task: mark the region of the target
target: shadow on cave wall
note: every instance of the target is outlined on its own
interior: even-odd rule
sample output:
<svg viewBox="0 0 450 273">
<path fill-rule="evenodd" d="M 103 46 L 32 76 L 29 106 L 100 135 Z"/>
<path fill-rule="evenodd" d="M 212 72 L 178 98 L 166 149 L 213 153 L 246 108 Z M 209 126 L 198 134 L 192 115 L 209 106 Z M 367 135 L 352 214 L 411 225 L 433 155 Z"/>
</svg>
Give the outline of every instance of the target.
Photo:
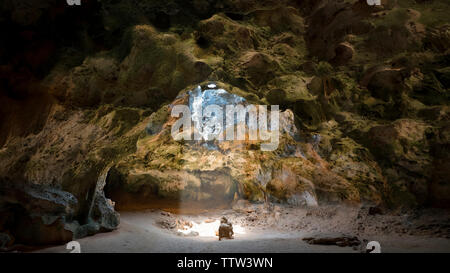
<svg viewBox="0 0 450 273">
<path fill-rule="evenodd" d="M 130 46 L 126 44 L 127 29 L 131 26 L 139 24 L 150 24 L 161 30 L 172 28 L 181 30 L 189 26 L 194 27 L 198 21 L 208 18 L 219 10 L 231 10 L 226 14 L 238 20 L 243 16 L 232 11 L 233 7 L 228 7 L 220 1 L 187 1 L 173 0 L 165 1 L 157 0 L 147 1 L 83 0 L 81 6 L 68 6 L 66 1 L 50 0 L 35 1 L 19 0 L 5 0 L 0 5 L 0 30 L 6 38 L 0 41 L 0 146 L 4 146 L 7 139 L 39 132 L 43 127 L 48 116 L 53 100 L 41 83 L 58 62 L 65 60 L 63 66 L 68 69 L 80 65 L 86 57 L 103 50 L 113 50 L 116 57 L 120 60 L 127 56 Z"/>
<path fill-rule="evenodd" d="M 47 1 L 4 1 L 0 6 L 0 30 L 6 38 L 0 41 L 0 147 L 5 143 L 7 139 L 39 132 L 45 123 L 51 107 L 53 99 L 43 87 L 41 82 L 54 66 L 65 49 L 74 48 L 76 53 L 70 65 L 75 66 L 82 62 L 85 55 L 107 48 L 113 44 L 108 44 L 103 34 L 102 19 L 100 15 L 100 5 L 95 1 L 84 1 L 83 6 L 77 9 L 67 7 L 65 1 Z"/>
<path fill-rule="evenodd" d="M 181 214 L 193 214 L 212 209 L 226 209 L 230 208 L 236 195 L 242 194 L 238 183 L 232 179 L 228 172 L 224 172 L 208 171 L 189 173 L 202 181 L 202 186 L 198 189 L 193 189 L 187 188 L 176 191 L 172 191 L 169 195 L 162 193 L 157 183 L 146 183 L 130 192 L 130 186 L 125 186 L 125 176 L 112 166 L 105 181 L 104 191 L 106 198 L 113 200 L 117 211 L 130 211 L 152 209 L 158 209 Z M 223 193 L 228 191 L 226 185 L 215 185 L 211 182 L 217 180 L 232 185 L 228 195 Z M 204 199 L 198 198 L 205 194 L 210 195 L 210 198 Z"/>
</svg>

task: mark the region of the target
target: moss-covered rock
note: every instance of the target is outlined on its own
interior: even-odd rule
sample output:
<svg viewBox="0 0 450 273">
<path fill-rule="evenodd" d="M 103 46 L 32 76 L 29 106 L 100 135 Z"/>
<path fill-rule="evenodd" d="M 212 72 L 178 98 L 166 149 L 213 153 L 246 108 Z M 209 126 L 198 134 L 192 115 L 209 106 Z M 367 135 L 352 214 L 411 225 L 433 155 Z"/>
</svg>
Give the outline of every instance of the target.
<svg viewBox="0 0 450 273">
<path fill-rule="evenodd" d="M 385 168 L 390 167 L 396 168 L 396 170 L 389 172 L 388 178 L 393 184 L 400 183 L 405 187 L 407 192 L 413 192 L 417 203 L 422 203 L 426 202 L 429 196 L 428 185 L 431 173 L 432 156 L 428 153 L 430 148 L 426 133 L 429 128 L 426 124 L 412 120 L 402 120 L 398 120 L 389 125 L 378 126 L 371 128 L 368 133 L 369 145 L 372 152 L 380 161 L 381 166 Z"/>
<path fill-rule="evenodd" d="M 136 152 L 119 161 L 115 167 L 118 182 L 114 182 L 114 195 L 119 207 L 133 207 L 134 195 L 139 206 L 150 207 L 161 200 L 171 200 L 180 205 L 194 202 L 208 204 L 214 200 L 220 203 L 230 202 L 235 196 L 254 201 L 270 200 L 300 205 L 312 205 L 323 202 L 334 201 L 360 202 L 362 198 L 379 204 L 383 185 L 376 164 L 370 157 L 368 151 L 354 143 L 355 150 L 344 151 L 354 157 L 352 165 L 357 176 L 345 172 L 349 169 L 341 164 L 349 163 L 340 160 L 338 156 L 333 156 L 333 167 L 313 149 L 313 145 L 294 139 L 300 139 L 299 134 L 295 127 L 293 113 L 285 110 L 281 115 L 282 135 L 277 149 L 273 151 L 260 151 L 262 141 L 234 141 L 214 142 L 207 144 L 203 141 L 175 141 L 171 136 L 170 131 L 175 119 L 158 117 L 157 120 L 166 120 L 165 124 L 159 127 L 150 134 L 138 140 Z M 168 107 L 164 106 L 156 115 L 169 115 L 174 104 L 188 104 L 187 96 L 182 96 L 187 91 L 181 91 L 178 99 Z M 366 163 L 357 163 L 358 158 Z M 152 122 L 155 117 L 151 116 L 149 120 Z M 217 145 L 215 149 L 211 149 L 212 145 Z M 218 82 L 219 87 L 224 85 Z M 367 184 L 359 181 L 365 180 Z"/>
<path fill-rule="evenodd" d="M 113 196 L 121 208 L 138 203 L 155 206 L 167 205 L 169 201 L 177 205 L 197 201 L 211 208 L 217 199 L 227 204 L 234 198 L 305 205 L 323 204 L 327 201 L 385 203 L 389 205 L 448 205 L 448 106 L 449 102 L 448 1 L 382 1 L 382 6 L 370 6 L 364 1 L 293 0 L 159 1 L 92 1 L 82 7 L 82 24 L 63 24 L 73 17 L 44 1 L 24 6 L 13 1 L 0 7 L 3 22 L 14 23 L 22 35 L 10 35 L 0 53 L 4 65 L 0 66 L 2 87 L 0 94 L 0 180 L 17 181 L 55 187 L 71 193 L 79 202 L 74 214 L 80 224 L 87 219 L 99 176 L 111 165 L 106 187 L 107 197 Z M 187 103 L 186 93 L 199 85 L 203 88 L 211 82 L 253 104 L 280 105 L 282 130 L 278 150 L 261 152 L 262 141 L 251 141 L 212 143 L 173 140 L 169 132 L 175 121 L 170 115 L 173 105 Z M 52 39 L 45 29 L 55 25 L 66 25 L 64 33 L 58 30 Z M 97 226 L 89 226 L 79 232 L 86 234 L 98 231 Z"/>
</svg>

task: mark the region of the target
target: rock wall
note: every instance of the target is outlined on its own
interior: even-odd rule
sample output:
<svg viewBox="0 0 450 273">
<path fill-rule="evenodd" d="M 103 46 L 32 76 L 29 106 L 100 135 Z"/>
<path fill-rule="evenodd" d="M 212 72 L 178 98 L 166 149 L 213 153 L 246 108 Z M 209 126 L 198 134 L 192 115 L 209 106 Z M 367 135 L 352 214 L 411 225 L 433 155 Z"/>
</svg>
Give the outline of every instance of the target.
<svg viewBox="0 0 450 273">
<path fill-rule="evenodd" d="M 0 41 L 0 212 L 0 233 L 10 242 L 41 244 L 67 241 L 72 236 L 81 236 L 115 228 L 118 223 L 110 197 L 120 209 L 171 205 L 180 207 L 196 204 L 207 206 L 227 204 L 241 198 L 257 201 L 285 202 L 297 205 L 313 205 L 334 202 L 381 204 L 388 207 L 415 206 L 450 206 L 450 195 L 448 179 L 449 119 L 449 39 L 448 2 L 444 0 L 422 1 L 382 1 L 383 5 L 370 7 L 363 1 L 300 0 L 266 1 L 237 0 L 149 1 L 83 1 L 82 7 L 66 7 L 64 1 L 11 1 L 0 3 L 0 29 L 9 37 Z M 285 124 L 296 130 L 282 133 L 278 150 L 267 153 L 260 150 L 260 142 L 221 143 L 215 151 L 198 144 L 173 141 L 169 133 L 174 120 L 169 117 L 173 105 L 186 103 L 182 95 L 198 86 L 212 81 L 251 104 L 280 105 Z M 66 203 L 46 199 L 44 208 L 26 205 L 44 202 L 28 191 L 28 187 L 42 187 L 41 192 L 55 191 Z M 103 193 L 97 189 L 97 181 L 108 170 Z M 44 236 L 48 229 L 57 230 L 53 239 Z M 24 231 L 19 227 L 24 220 L 33 227 Z"/>
</svg>

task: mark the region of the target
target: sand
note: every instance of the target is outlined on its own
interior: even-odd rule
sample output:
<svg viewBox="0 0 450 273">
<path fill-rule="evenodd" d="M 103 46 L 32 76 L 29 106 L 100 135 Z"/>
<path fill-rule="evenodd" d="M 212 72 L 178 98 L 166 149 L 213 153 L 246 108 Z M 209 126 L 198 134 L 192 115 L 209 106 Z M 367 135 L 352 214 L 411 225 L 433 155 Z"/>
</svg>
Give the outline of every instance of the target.
<svg viewBox="0 0 450 273">
<path fill-rule="evenodd" d="M 307 209 L 276 207 L 268 210 L 262 207 L 257 207 L 252 209 L 205 212 L 194 215 L 177 215 L 157 210 L 134 212 L 121 212 L 121 223 L 118 229 L 112 232 L 99 234 L 78 240 L 81 246 L 81 251 L 91 253 L 101 252 L 116 253 L 126 252 L 139 253 L 200 253 L 223 252 L 229 253 L 250 252 L 260 253 L 273 252 L 336 252 L 363 253 L 368 241 L 379 241 L 382 252 L 450 252 L 450 240 L 447 235 L 448 230 L 442 229 L 446 222 L 440 218 L 447 216 L 440 213 L 435 213 L 435 219 L 428 212 L 426 217 L 411 214 L 365 216 L 365 209 L 350 207 L 332 207 Z M 160 223 L 167 222 L 174 223 L 178 220 L 200 222 L 217 220 L 224 215 L 231 221 L 242 228 L 244 234 L 235 234 L 235 239 L 218 241 L 217 237 L 193 236 L 189 237 L 177 235 L 178 228 L 172 229 L 163 227 Z M 346 234 L 358 237 L 361 241 L 361 245 L 357 247 L 347 247 L 316 245 L 311 245 L 301 239 L 308 236 L 314 236 L 318 234 Z M 68 252 L 65 245 L 46 248 L 36 251 L 46 253 L 57 252 L 61 253 Z M 433 229 L 422 228 L 424 219 L 429 223 L 433 223 L 432 227 L 438 227 L 439 232 Z M 435 224 L 438 219 L 443 225 Z"/>
</svg>

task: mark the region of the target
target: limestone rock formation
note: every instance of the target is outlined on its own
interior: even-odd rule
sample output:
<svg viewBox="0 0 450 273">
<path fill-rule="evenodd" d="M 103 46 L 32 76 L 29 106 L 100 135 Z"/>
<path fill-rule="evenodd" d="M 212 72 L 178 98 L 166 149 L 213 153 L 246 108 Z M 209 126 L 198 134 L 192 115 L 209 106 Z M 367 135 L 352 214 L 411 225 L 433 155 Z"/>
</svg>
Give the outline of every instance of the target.
<svg viewBox="0 0 450 273">
<path fill-rule="evenodd" d="M 369 6 L 365 0 L 343 1 L 315 0 L 244 0 L 88 1 L 77 9 L 62 8 L 55 0 L 35 1 L 6 1 L 0 3 L 0 28 L 8 38 L 1 41 L 0 58 L 0 247 L 7 248 L 14 244 L 38 244 L 61 243 L 72 239 L 114 229 L 120 224 L 117 210 L 167 206 L 173 209 L 227 207 L 241 198 L 251 202 L 279 202 L 299 206 L 317 206 L 330 203 L 362 203 L 389 208 L 424 206 L 449 207 L 449 86 L 448 15 L 449 3 L 445 0 L 421 1 L 382 1 L 382 6 Z M 277 150 L 262 151 L 267 141 L 256 140 L 230 141 L 177 141 L 170 135 L 177 118 L 170 116 L 176 105 L 192 106 L 190 99 L 198 87 L 208 103 L 224 99 L 224 104 L 263 105 L 279 105 L 281 130 Z M 222 97 L 216 92 L 205 93 L 206 89 L 223 90 Z"/>
</svg>

